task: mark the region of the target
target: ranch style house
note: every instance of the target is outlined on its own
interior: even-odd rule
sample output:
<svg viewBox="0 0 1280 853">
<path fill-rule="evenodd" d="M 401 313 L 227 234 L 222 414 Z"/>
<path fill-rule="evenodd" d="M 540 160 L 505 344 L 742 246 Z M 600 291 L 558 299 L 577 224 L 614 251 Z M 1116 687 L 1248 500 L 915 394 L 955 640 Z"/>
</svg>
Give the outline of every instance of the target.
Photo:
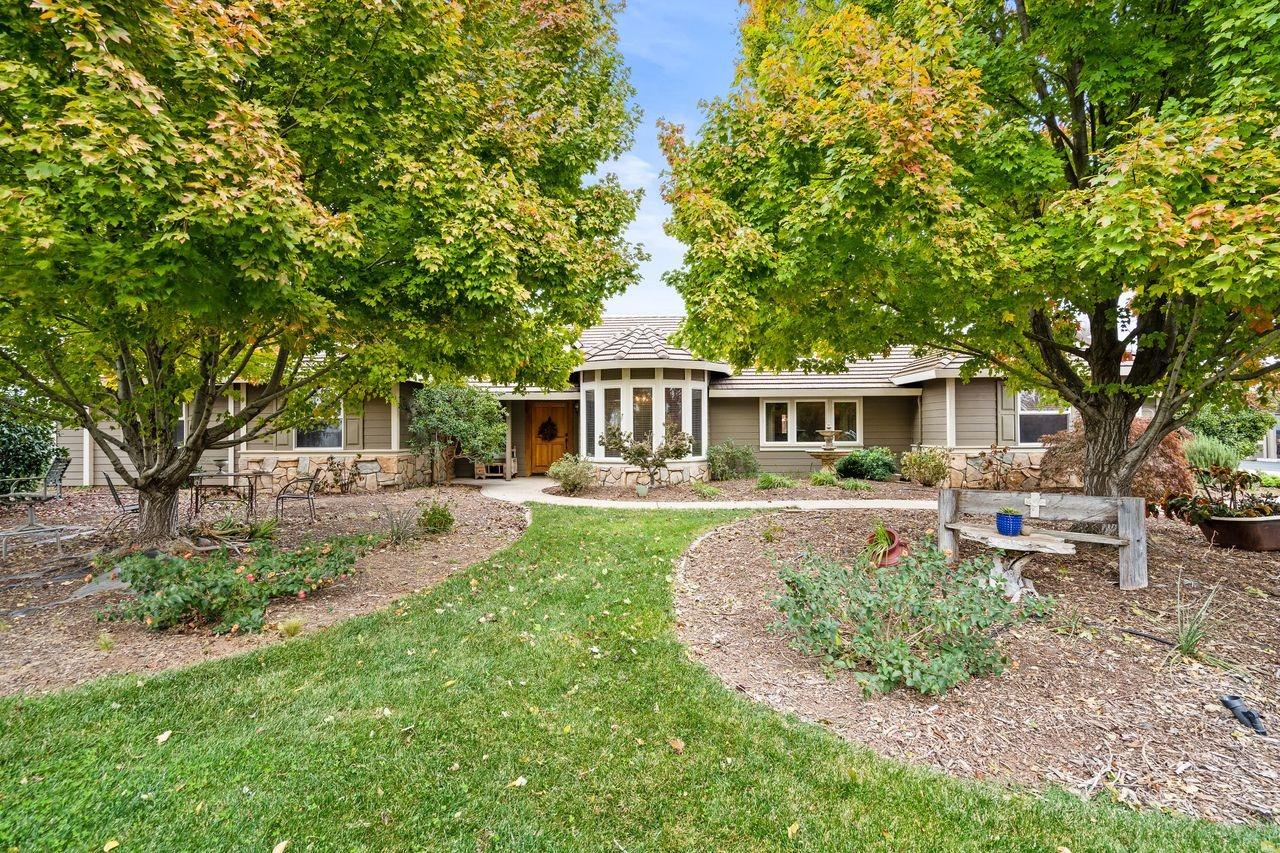
<svg viewBox="0 0 1280 853">
<path fill-rule="evenodd" d="M 670 342 L 681 316 L 615 316 L 584 332 L 579 342 L 584 358 L 563 389 L 542 389 L 481 384 L 499 398 L 509 417 L 504 477 L 542 475 L 564 453 L 582 454 L 597 467 L 601 482 L 631 484 L 638 473 L 607 453 L 600 438 L 607 424 L 660 443 L 668 423 L 693 436 L 691 456 L 669 464 L 673 481 L 707 478 L 706 449 L 727 439 L 751 448 L 764 472 L 797 473 L 813 470 L 819 464 L 806 452 L 823 444 L 818 430 L 839 429 L 838 448 L 882 446 L 898 453 L 914 448 L 944 448 L 950 455 L 952 485 L 965 485 L 979 475 L 971 460 L 994 444 L 1011 448 L 1016 484 L 1032 489 L 1038 484 L 1042 436 L 1066 428 L 1070 413 L 1040 403 L 1035 392 L 1012 393 L 998 376 L 960 377 L 960 357 L 944 354 L 918 356 L 908 347 L 895 348 L 886 356 L 853 362 L 841 373 L 733 371 L 728 364 L 702 360 Z M 409 401 L 419 382 L 403 381 L 391 400 L 371 399 L 345 406 L 341 417 L 331 424 L 254 439 L 201 460 L 204 470 L 263 470 L 271 472 L 274 487 L 338 458 L 359 472 L 353 487 L 367 491 L 427 481 L 427 462 L 408 445 Z M 58 441 L 70 454 L 67 484 L 103 485 L 112 467 L 83 428 L 60 429 Z M 244 385 L 221 403 L 223 410 L 234 414 L 238 399 L 252 398 L 254 388 Z M 455 474 L 466 478 L 477 472 L 471 460 L 457 460 Z"/>
</svg>

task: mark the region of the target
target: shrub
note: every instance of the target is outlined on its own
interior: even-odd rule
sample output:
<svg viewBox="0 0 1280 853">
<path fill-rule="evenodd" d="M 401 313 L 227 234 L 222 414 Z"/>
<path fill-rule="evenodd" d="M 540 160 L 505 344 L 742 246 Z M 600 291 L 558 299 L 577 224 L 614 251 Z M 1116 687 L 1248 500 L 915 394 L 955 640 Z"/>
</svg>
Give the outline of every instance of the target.
<svg viewBox="0 0 1280 853">
<path fill-rule="evenodd" d="M 452 478 L 454 457 L 461 455 L 475 461 L 490 461 L 500 458 L 506 450 L 507 423 L 502 405 L 493 394 L 483 389 L 462 385 L 434 385 L 420 388 L 412 398 L 410 431 L 413 445 L 424 452 L 434 461 L 442 463 L 446 481 Z"/>
<path fill-rule="evenodd" d="M 1042 613 L 1051 605 L 1051 600 L 1030 598 L 1021 607 L 1006 600 L 1000 587 L 989 582 L 993 559 L 983 557 L 948 566 L 944 554 L 930 543 L 891 567 L 878 568 L 865 552 L 849 565 L 813 555 L 780 570 L 785 590 L 775 603 L 783 617 L 774 627 L 792 634 L 794 647 L 806 654 L 821 656 L 829 667 L 851 670 L 868 693 L 905 686 L 934 696 L 971 677 L 1002 672 L 1006 662 L 993 639 L 998 631 L 1023 621 L 1031 612 Z"/>
<path fill-rule="evenodd" d="M 695 495 L 701 499 L 708 500 L 717 498 L 723 494 L 722 490 L 707 483 L 702 481 L 693 481 L 691 488 Z"/>
<path fill-rule="evenodd" d="M 901 472 L 907 479 L 930 487 L 935 486 L 947 479 L 949 475 L 948 452 L 940 447 L 905 452 L 901 458 Z"/>
<path fill-rule="evenodd" d="M 1191 468 L 1206 470 L 1214 468 L 1236 469 L 1241 459 L 1235 448 L 1216 438 L 1204 435 L 1193 435 L 1182 447 L 1187 462 Z"/>
<path fill-rule="evenodd" d="M 819 470 L 811 473 L 809 477 L 810 484 L 814 486 L 824 486 L 829 487 L 838 486 L 840 482 L 839 477 L 833 472 L 825 470 Z"/>
<path fill-rule="evenodd" d="M 596 478 L 595 468 L 590 462 L 574 454 L 566 454 L 554 462 L 547 471 L 547 475 L 558 483 L 562 491 L 568 495 L 574 495 L 582 493 L 595 484 Z"/>
<path fill-rule="evenodd" d="M 1135 477 L 1132 490 L 1134 495 L 1146 498 L 1150 502 L 1162 501 L 1167 494 L 1190 492 L 1194 485 L 1183 450 L 1184 443 L 1190 436 L 1185 430 L 1178 430 L 1165 437 L 1142 464 Z M 1085 457 L 1085 434 L 1082 424 L 1078 422 L 1070 428 L 1047 436 L 1043 440 L 1047 450 L 1041 461 L 1041 475 L 1051 481 L 1066 482 L 1082 477 Z M 1149 422 L 1139 417 L 1132 424 L 1130 434 L 1131 442 L 1144 433 Z"/>
<path fill-rule="evenodd" d="M 433 499 L 422 511 L 418 519 L 418 527 L 421 532 L 431 535 L 447 533 L 454 527 L 455 519 L 447 504 Z"/>
<path fill-rule="evenodd" d="M 795 487 L 797 484 L 795 480 L 787 476 L 771 473 L 764 473 L 759 475 L 756 482 L 756 488 L 764 490 L 791 488 Z"/>
<path fill-rule="evenodd" d="M 1187 424 L 1187 428 L 1194 436 L 1215 438 L 1234 449 L 1240 459 L 1256 454 L 1258 444 L 1275 424 L 1275 416 L 1271 412 L 1248 405 L 1237 406 L 1219 405 L 1204 406 Z"/>
<path fill-rule="evenodd" d="M 138 554 L 121 560 L 115 567 L 120 577 L 138 595 L 135 599 L 119 603 L 101 614 L 107 620 L 139 620 L 152 630 L 160 630 L 179 625 L 211 624 L 214 633 L 253 632 L 262 629 L 264 612 L 271 599 L 287 596 L 302 598 L 336 578 L 352 573 L 356 558 L 376 540 L 365 535 L 308 543 L 294 551 L 277 551 L 268 545 L 255 556 L 238 557 L 224 550 L 204 558 Z"/>
<path fill-rule="evenodd" d="M 840 477 L 869 480 L 884 481 L 889 480 L 895 472 L 894 455 L 887 449 L 880 446 L 862 449 L 855 449 L 836 463 L 836 470 Z"/>
<path fill-rule="evenodd" d="M 754 451 L 749 447 L 736 444 L 732 439 L 708 447 L 708 466 L 712 480 L 724 480 L 739 479 L 754 476 L 759 472 L 758 462 Z"/>
<path fill-rule="evenodd" d="M 0 480 L 41 475 L 59 450 L 54 443 L 54 431 L 50 426 L 33 422 L 16 416 L 0 405 Z"/>
</svg>

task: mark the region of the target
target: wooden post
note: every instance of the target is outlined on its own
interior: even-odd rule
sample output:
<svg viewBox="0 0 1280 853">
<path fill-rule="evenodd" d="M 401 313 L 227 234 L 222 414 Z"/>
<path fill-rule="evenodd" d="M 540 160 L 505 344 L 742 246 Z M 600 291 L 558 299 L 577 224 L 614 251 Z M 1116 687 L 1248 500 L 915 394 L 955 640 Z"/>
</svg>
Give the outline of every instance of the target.
<svg viewBox="0 0 1280 853">
<path fill-rule="evenodd" d="M 948 555 L 948 562 L 956 562 L 959 557 L 959 540 L 956 532 L 946 526 L 956 521 L 958 506 L 958 494 L 956 490 L 948 488 L 939 489 L 938 506 L 938 522 L 937 543 L 939 548 Z"/>
<path fill-rule="evenodd" d="M 1124 590 L 1141 589 L 1148 586 L 1147 565 L 1147 550 L 1145 516 L 1145 498 L 1119 498 L 1118 503 L 1118 537 L 1128 540 L 1128 544 L 1119 546 L 1119 587 Z"/>
</svg>

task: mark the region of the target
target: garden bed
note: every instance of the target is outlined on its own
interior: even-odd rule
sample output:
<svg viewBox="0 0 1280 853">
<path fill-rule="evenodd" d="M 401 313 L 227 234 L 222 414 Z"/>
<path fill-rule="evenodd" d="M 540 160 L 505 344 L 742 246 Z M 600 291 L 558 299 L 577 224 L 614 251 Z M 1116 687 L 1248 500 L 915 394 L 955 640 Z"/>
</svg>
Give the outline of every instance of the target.
<svg viewBox="0 0 1280 853">
<path fill-rule="evenodd" d="M 768 629 L 779 616 L 771 604 L 781 590 L 777 563 L 810 550 L 835 556 L 857 549 L 878 518 L 888 521 L 917 542 L 935 528 L 934 512 L 837 511 L 761 515 L 714 531 L 686 555 L 677 588 L 678 631 L 696 656 L 728 685 L 759 701 L 817 722 L 884 755 L 927 765 L 958 776 L 1019 783 L 1041 788 L 1058 785 L 1085 794 L 1228 821 L 1280 821 L 1280 563 L 1274 556 L 1210 549 L 1196 529 L 1172 521 L 1149 522 L 1150 588 L 1133 593 L 1117 590 L 1115 549 L 1085 547 L 1075 557 L 1038 557 L 1026 572 L 1041 592 L 1058 597 L 1057 609 L 1045 622 L 1028 624 L 1003 634 L 1000 644 L 1012 662 L 1003 675 L 966 682 L 939 699 L 904 690 L 867 699 L 848 672 L 827 679 L 820 662 L 792 650 L 786 637 Z M 1185 661 L 1166 663 L 1169 647 L 1123 630 L 1173 638 L 1179 576 L 1185 598 L 1193 606 L 1217 586 L 1208 650 L 1246 671 L 1247 680 L 1211 666 Z M 1222 693 L 1239 693 L 1263 715 L 1273 737 L 1262 738 L 1240 726 L 1217 701 Z"/>
<path fill-rule="evenodd" d="M 789 488 L 759 489 L 755 479 L 716 481 L 710 484 L 722 492 L 714 498 L 702 498 L 694 492 L 690 483 L 652 488 L 645 497 L 638 497 L 634 488 L 611 486 L 594 487 L 577 496 L 586 498 L 623 501 L 664 502 L 670 501 L 689 502 L 710 500 L 719 501 L 774 501 L 876 499 L 937 500 L 937 489 L 900 481 L 890 482 L 863 481 L 868 488 L 859 490 L 848 490 L 835 486 L 815 486 L 810 484 L 804 474 L 793 475 L 797 486 Z M 564 494 L 558 485 L 546 490 L 548 494 Z"/>
<path fill-rule="evenodd" d="M 243 651 L 281 640 L 280 632 L 270 629 L 253 635 L 218 636 L 206 629 L 153 632 L 134 622 L 99 622 L 97 614 L 125 596 L 121 589 L 88 584 L 88 563 L 71 561 L 57 571 L 41 571 L 39 560 L 49 561 L 53 548 L 29 548 L 0 568 L 0 694 L 38 693 L 78 684 L 108 673 L 157 671 Z M 276 601 L 266 610 L 267 625 L 299 619 L 304 633 L 377 609 L 406 594 L 430 587 L 450 573 L 487 557 L 513 541 L 525 527 L 525 513 L 521 507 L 484 498 L 474 489 L 456 487 L 391 492 L 374 495 L 321 496 L 317 500 L 317 522 L 305 524 L 305 510 L 293 509 L 273 540 L 278 548 L 290 549 L 303 541 L 379 531 L 384 525 L 384 508 L 404 508 L 435 498 L 449 505 L 457 521 L 450 533 L 416 541 L 400 548 L 381 547 L 359 558 L 354 575 L 339 578 L 309 599 Z M 94 523 L 107 509 L 97 490 L 73 493 L 56 507 L 68 523 Z"/>
</svg>

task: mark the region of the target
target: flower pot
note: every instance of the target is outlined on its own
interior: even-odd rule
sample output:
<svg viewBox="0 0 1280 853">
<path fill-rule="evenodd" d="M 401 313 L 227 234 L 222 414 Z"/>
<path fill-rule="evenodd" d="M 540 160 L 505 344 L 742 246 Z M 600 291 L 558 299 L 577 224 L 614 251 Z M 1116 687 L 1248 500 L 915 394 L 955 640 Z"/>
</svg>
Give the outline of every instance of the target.
<svg viewBox="0 0 1280 853">
<path fill-rule="evenodd" d="M 1022 522 L 1023 518 L 1021 514 L 1014 514 L 996 513 L 996 527 L 999 534 L 1005 536 L 1020 536 L 1022 533 Z"/>
<path fill-rule="evenodd" d="M 1255 552 L 1280 551 L 1280 516 L 1266 516 L 1251 518 L 1235 518 L 1213 516 L 1199 523 L 1199 527 L 1205 536 L 1214 546 Z"/>
<path fill-rule="evenodd" d="M 638 497 L 643 497 L 647 496 L 649 489 L 649 484 L 642 484 L 638 483 L 635 488 L 636 488 L 636 493 Z"/>
<path fill-rule="evenodd" d="M 883 567 L 896 565 L 909 554 L 909 545 L 894 528 L 886 527 L 886 531 L 890 535 L 891 545 L 878 562 L 878 566 Z M 867 545 L 872 545 L 875 541 L 876 535 L 873 531 L 867 538 Z"/>
</svg>

